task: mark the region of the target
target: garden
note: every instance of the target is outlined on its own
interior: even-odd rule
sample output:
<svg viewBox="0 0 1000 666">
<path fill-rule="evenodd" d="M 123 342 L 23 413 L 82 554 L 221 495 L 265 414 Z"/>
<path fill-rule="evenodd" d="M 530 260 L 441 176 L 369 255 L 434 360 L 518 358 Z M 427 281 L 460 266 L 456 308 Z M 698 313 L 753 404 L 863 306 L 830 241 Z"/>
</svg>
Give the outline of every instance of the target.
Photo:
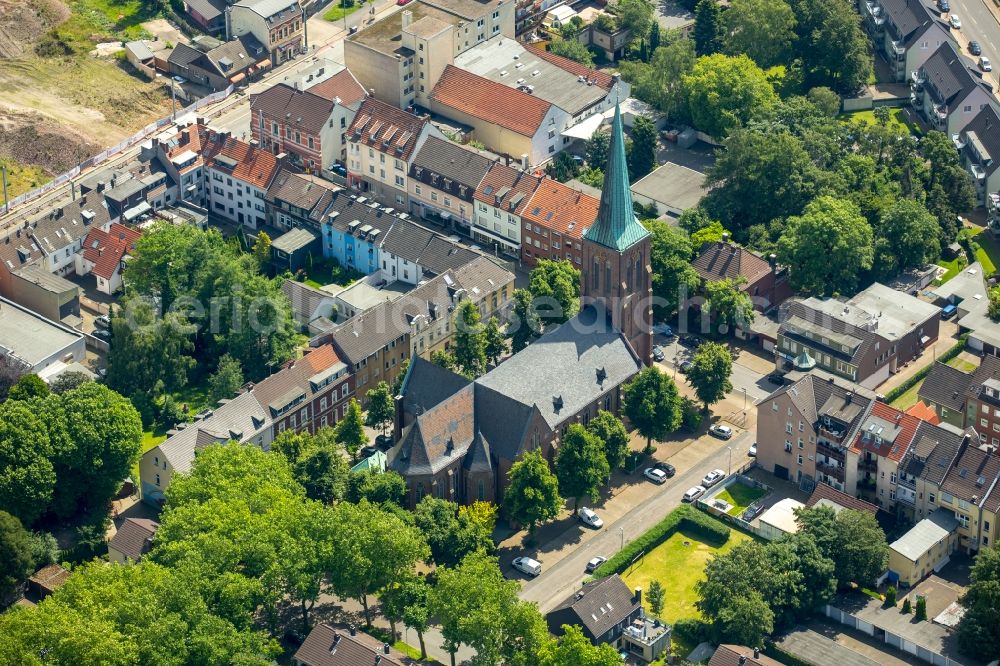
<svg viewBox="0 0 1000 666">
<path fill-rule="evenodd" d="M 742 483 L 738 481 L 734 481 L 712 498 L 727 502 L 731 507 L 726 513 L 731 516 L 738 517 L 752 504 L 765 496 L 768 492 L 765 488 L 761 488 Z"/>
</svg>

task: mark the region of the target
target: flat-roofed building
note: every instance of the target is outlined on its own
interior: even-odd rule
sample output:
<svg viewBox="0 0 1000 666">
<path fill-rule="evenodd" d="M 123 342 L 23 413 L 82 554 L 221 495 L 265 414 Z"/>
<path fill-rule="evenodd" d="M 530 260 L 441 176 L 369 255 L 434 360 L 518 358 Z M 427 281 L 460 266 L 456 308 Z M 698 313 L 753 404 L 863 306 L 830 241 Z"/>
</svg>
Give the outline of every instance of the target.
<svg viewBox="0 0 1000 666">
<path fill-rule="evenodd" d="M 0 356 L 5 357 L 6 361 L 28 372 L 37 373 L 56 363 L 68 363 L 84 361 L 86 353 L 86 342 L 83 334 L 65 325 L 49 319 L 7 299 L 0 297 Z"/>
</svg>

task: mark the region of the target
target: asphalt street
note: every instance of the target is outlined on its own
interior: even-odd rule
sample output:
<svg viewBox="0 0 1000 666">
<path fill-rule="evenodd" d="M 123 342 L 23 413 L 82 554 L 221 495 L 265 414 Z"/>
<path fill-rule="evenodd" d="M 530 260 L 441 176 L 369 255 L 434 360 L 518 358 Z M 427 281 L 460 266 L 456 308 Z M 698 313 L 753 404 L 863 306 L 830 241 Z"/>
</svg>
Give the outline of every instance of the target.
<svg viewBox="0 0 1000 666">
<path fill-rule="evenodd" d="M 950 0 L 951 13 L 959 16 L 962 24 L 961 35 L 956 37 L 963 46 L 964 53 L 974 61 L 978 63 L 978 57 L 972 56 L 966 47 L 968 41 L 975 40 L 979 42 L 982 48 L 983 55 L 989 58 L 994 68 L 993 72 L 984 75 L 993 82 L 995 91 L 998 78 L 997 69 L 1000 65 L 1000 21 L 990 10 L 986 3 L 993 0 Z"/>
</svg>

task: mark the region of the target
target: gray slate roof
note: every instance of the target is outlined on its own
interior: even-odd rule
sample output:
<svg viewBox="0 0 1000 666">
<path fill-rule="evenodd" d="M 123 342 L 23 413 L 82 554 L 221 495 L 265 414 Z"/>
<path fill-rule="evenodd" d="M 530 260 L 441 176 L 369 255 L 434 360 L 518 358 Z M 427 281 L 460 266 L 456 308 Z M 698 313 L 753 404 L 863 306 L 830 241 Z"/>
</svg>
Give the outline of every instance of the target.
<svg viewBox="0 0 1000 666">
<path fill-rule="evenodd" d="M 810 423 L 816 423 L 823 415 L 830 416 L 846 423 L 849 429 L 843 441 L 847 442 L 853 440 L 855 431 L 864 420 L 863 416 L 869 412 L 875 398 L 872 392 L 822 371 L 814 370 L 792 384 L 777 390 L 761 402 L 770 401 L 776 396 L 787 394 L 792 402 Z"/>
<path fill-rule="evenodd" d="M 416 415 L 424 412 L 436 405 L 471 383 L 470 379 L 418 357 L 412 357 L 400 391 L 403 398 L 403 408 L 405 412 Z"/>
<path fill-rule="evenodd" d="M 583 584 L 583 587 L 553 609 L 550 614 L 569 609 L 578 619 L 576 623 L 584 627 L 595 637 L 603 636 L 613 627 L 628 618 L 641 605 L 618 574 Z"/>
<path fill-rule="evenodd" d="M 961 411 L 964 407 L 966 392 L 972 383 L 972 375 L 941 362 L 935 362 L 918 392 L 918 397 L 922 400 L 943 406 L 954 411 Z"/>
<path fill-rule="evenodd" d="M 943 425 L 936 426 L 921 420 L 913 439 L 910 449 L 900 462 L 899 467 L 900 473 L 914 476 L 938 486 L 944 479 L 961 450 L 966 433 Z M 971 436 L 975 437 L 974 431 L 970 430 Z"/>
<path fill-rule="evenodd" d="M 398 452 L 394 452 L 391 468 L 405 475 L 415 475 L 433 474 L 465 455 L 475 439 L 473 411 L 475 393 L 472 386 L 466 386 L 445 400 L 420 415 L 404 430 Z"/>
<path fill-rule="evenodd" d="M 920 0 L 880 0 L 880 4 L 889 20 L 888 22 L 895 39 L 902 39 L 908 43 L 917 36 L 923 33 L 938 17 L 937 11 L 933 12 Z"/>
<path fill-rule="evenodd" d="M 476 189 L 490 169 L 492 160 L 474 151 L 447 140 L 429 136 L 414 157 L 410 170 L 410 176 L 439 190 L 450 193 L 467 201 L 472 199 Z M 464 196 L 459 186 L 465 186 Z"/>
<path fill-rule="evenodd" d="M 359 631 L 352 637 L 348 628 L 342 626 L 336 628 L 324 622 L 315 626 L 294 655 L 295 661 L 306 666 L 372 666 L 376 663 L 380 666 L 402 666 L 413 662 L 391 647 L 386 654 L 385 646 L 372 636 Z"/>
<path fill-rule="evenodd" d="M 108 545 L 136 563 L 151 549 L 152 539 L 159 527 L 159 523 L 150 519 L 136 518 L 127 518 L 117 530 L 115 535 L 110 541 Z"/>
<path fill-rule="evenodd" d="M 49 215 L 36 223 L 30 232 L 32 237 L 44 253 L 52 254 L 72 244 L 86 235 L 90 228 L 103 226 L 110 222 L 110 217 L 106 203 L 99 192 L 90 192 L 70 203 L 52 210 Z"/>
<path fill-rule="evenodd" d="M 957 104 L 973 90 L 982 84 L 982 80 L 972 73 L 973 64 L 962 56 L 951 42 L 944 42 L 925 62 L 920 69 L 926 76 L 932 95 L 936 102 L 951 105 Z"/>
</svg>

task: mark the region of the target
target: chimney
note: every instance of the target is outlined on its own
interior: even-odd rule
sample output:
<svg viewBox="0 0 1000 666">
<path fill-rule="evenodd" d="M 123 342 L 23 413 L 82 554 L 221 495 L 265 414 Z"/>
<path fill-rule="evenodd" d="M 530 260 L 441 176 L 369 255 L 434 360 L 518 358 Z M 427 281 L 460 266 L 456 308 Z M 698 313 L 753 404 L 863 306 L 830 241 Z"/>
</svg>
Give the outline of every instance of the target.
<svg viewBox="0 0 1000 666">
<path fill-rule="evenodd" d="M 739 666 L 745 666 L 747 659 L 745 655 L 740 655 L 738 661 Z"/>
<path fill-rule="evenodd" d="M 642 598 L 642 588 L 637 586 L 634 590 L 633 603 L 641 604 Z"/>
<path fill-rule="evenodd" d="M 413 16 L 411 10 L 404 10 L 402 13 L 402 29 L 405 30 L 411 25 Z"/>
<path fill-rule="evenodd" d="M 772 268 L 776 266 L 776 254 L 772 253 L 768 255 L 768 262 L 772 267 Z"/>
<path fill-rule="evenodd" d="M 760 657 L 760 649 L 759 647 L 755 647 L 753 652 L 753 656 L 755 660 L 759 659 Z"/>
<path fill-rule="evenodd" d="M 383 654 L 388 655 L 390 654 L 390 646 L 388 643 L 384 643 L 383 646 Z"/>
<path fill-rule="evenodd" d="M 381 655 L 376 654 L 375 658 L 374 663 L 375 666 L 380 666 L 382 659 Z"/>
<path fill-rule="evenodd" d="M 724 244 L 728 244 L 730 235 L 729 232 L 723 232 L 722 237 L 722 241 Z"/>
<path fill-rule="evenodd" d="M 353 625 L 349 625 L 348 629 L 351 636 L 355 636 L 357 635 L 357 631 L 356 626 L 352 624 Z"/>
</svg>

